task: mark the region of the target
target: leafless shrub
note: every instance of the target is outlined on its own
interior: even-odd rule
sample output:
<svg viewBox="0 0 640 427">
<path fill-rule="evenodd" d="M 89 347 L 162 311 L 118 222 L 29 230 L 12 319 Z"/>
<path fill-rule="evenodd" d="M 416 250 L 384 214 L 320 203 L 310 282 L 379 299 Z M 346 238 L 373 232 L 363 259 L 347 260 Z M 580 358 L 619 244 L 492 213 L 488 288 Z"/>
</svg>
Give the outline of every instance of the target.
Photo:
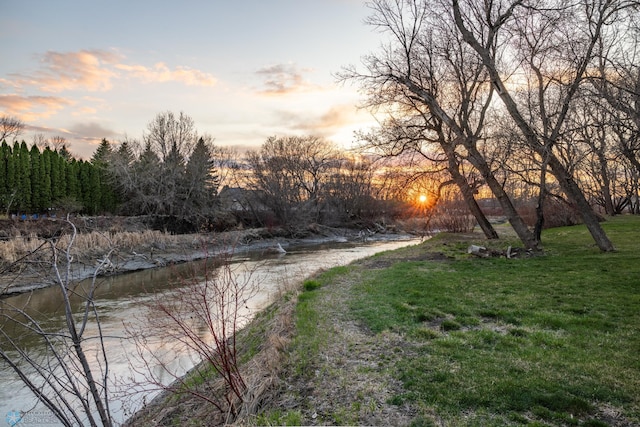
<svg viewBox="0 0 640 427">
<path fill-rule="evenodd" d="M 460 233 L 472 231 L 476 223 L 475 219 L 470 213 L 465 204 L 460 200 L 454 200 L 441 203 L 434 208 L 428 227 L 431 232 L 445 232 Z"/>
<path fill-rule="evenodd" d="M 65 325 L 61 330 L 59 324 L 50 325 L 37 319 L 30 310 L 28 301 L 24 306 L 16 306 L 5 300 L 0 300 L 0 359 L 8 368 L 12 369 L 27 387 L 52 413 L 64 426 L 85 425 L 97 426 L 99 422 L 104 426 L 111 426 L 113 422 L 110 414 L 108 390 L 108 363 L 99 315 L 94 300 L 97 283 L 96 278 L 103 267 L 109 263 L 110 250 L 103 258 L 95 269 L 90 285 L 86 288 L 77 286 L 70 280 L 71 274 L 72 253 L 77 235 L 75 225 L 67 219 L 66 223 L 71 229 L 68 241 L 64 245 L 51 239 L 44 242 L 50 250 L 50 263 L 55 281 L 62 297 Z M 29 340 L 36 340 L 38 348 L 46 350 L 42 356 L 36 356 L 30 349 Z M 82 302 L 82 309 L 80 313 L 75 312 L 72 307 L 78 297 Z"/>
<path fill-rule="evenodd" d="M 148 392 L 152 389 L 180 395 L 187 394 L 206 402 L 216 409 L 218 414 L 230 419 L 236 416 L 243 403 L 247 385 L 240 372 L 236 339 L 236 333 L 248 318 L 250 310 L 246 303 L 257 291 L 251 272 L 239 272 L 234 270 L 230 258 L 230 251 L 223 251 L 222 254 L 203 263 L 203 271 L 196 271 L 169 295 L 156 293 L 147 304 L 148 311 L 145 319 L 140 319 L 139 325 L 153 325 L 153 330 L 149 331 L 147 326 L 126 325 L 128 335 L 136 342 L 137 356 L 131 360 L 132 369 L 140 378 L 130 388 L 131 393 Z M 176 354 L 189 354 L 196 366 L 185 375 L 183 370 L 173 363 Z"/>
</svg>

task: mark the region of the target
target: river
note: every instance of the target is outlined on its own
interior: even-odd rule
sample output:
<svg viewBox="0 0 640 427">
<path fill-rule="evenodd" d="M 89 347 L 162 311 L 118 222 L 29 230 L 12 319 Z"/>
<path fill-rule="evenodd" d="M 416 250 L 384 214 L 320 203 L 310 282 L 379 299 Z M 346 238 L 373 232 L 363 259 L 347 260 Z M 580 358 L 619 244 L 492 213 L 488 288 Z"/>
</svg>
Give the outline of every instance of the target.
<svg viewBox="0 0 640 427">
<path fill-rule="evenodd" d="M 168 267 L 146 270 L 101 278 L 96 299 L 106 345 L 109 367 L 111 412 L 118 425 L 153 397 L 155 392 L 137 388 L 133 394 L 127 382 L 141 380 L 141 374 L 131 367 L 136 364 L 137 348 L 131 339 L 126 338 L 125 324 L 136 329 L 149 331 L 149 342 L 153 342 L 153 325 L 146 325 L 149 298 L 159 295 L 163 298 L 170 298 L 177 286 L 190 286 L 180 279 L 188 272 L 203 266 L 205 260 Z M 417 243 L 416 239 L 405 238 L 397 240 L 383 240 L 364 243 L 342 242 L 307 244 L 287 248 L 287 254 L 269 254 L 262 252 L 251 252 L 233 256 L 232 265 L 236 275 L 245 276 L 249 274 L 258 291 L 247 304 L 248 314 L 253 314 L 268 305 L 283 285 L 300 282 L 318 270 L 346 264 L 382 251 L 391 250 Z M 20 412 L 28 412 L 17 426 L 40 425 L 54 426 L 59 424 L 45 406 L 38 403 L 33 395 L 10 368 L 0 362 L 0 425 L 5 419 L 11 426 L 10 415 Z M 61 330 L 64 325 L 62 302 L 58 289 L 53 287 L 7 298 L 1 303 L 23 308 L 49 330 Z M 192 354 L 176 353 L 167 346 L 157 345 L 156 351 L 163 354 L 174 374 L 181 375 L 194 366 L 198 361 Z M 24 332 L 4 330 L 7 334 L 20 334 L 21 345 L 34 357 L 41 358 L 46 356 L 44 349 L 38 348 L 38 340 L 25 339 Z M 82 305 L 79 299 L 74 305 L 80 311 Z M 166 382 L 170 382 L 172 377 L 167 375 Z M 94 360 L 93 367 L 99 368 Z M 148 366 L 152 370 L 158 366 Z"/>
</svg>

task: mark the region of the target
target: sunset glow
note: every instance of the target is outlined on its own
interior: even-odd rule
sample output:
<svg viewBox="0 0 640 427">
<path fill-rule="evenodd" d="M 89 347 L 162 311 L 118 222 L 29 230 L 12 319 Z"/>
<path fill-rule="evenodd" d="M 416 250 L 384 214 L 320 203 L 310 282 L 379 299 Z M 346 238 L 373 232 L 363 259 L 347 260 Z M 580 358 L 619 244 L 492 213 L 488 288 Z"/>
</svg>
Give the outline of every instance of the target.
<svg viewBox="0 0 640 427">
<path fill-rule="evenodd" d="M 369 12 L 363 2 L 340 0 L 301 3 L 293 0 L 235 2 L 164 3 L 159 9 L 155 2 L 112 2 L 88 5 L 78 0 L 67 2 L 64 9 L 54 2 L 29 3 L 18 0 L 3 1 L 0 32 L 5 60 L 0 65 L 0 114 L 14 116 L 24 121 L 28 129 L 19 137 L 30 143 L 36 133 L 45 137 L 62 136 L 70 142 L 71 152 L 84 158 L 89 158 L 102 138 L 116 142 L 126 137 L 139 139 L 156 114 L 164 111 L 183 112 L 193 118 L 199 131 L 210 135 L 222 146 L 256 147 L 273 135 L 319 135 L 344 146 L 351 146 L 354 131 L 368 128 L 376 123 L 367 112 L 356 107 L 362 102 L 354 87 L 337 84 L 335 76 L 345 66 L 359 63 L 361 57 L 377 47 L 380 37 L 362 22 Z"/>
</svg>

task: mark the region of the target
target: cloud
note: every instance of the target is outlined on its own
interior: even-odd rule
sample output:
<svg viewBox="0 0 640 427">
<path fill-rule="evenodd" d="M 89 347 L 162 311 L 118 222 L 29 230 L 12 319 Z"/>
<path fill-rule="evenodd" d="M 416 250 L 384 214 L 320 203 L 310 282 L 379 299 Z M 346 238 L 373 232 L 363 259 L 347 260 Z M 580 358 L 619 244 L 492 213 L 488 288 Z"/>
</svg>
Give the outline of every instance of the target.
<svg viewBox="0 0 640 427">
<path fill-rule="evenodd" d="M 16 82 L 12 80 L 9 80 L 4 78 L 0 78 L 0 87 L 9 87 L 13 89 L 14 90 L 18 90 L 20 89 L 20 85 Z"/>
<path fill-rule="evenodd" d="M 345 127 L 353 125 L 362 121 L 358 116 L 358 110 L 354 105 L 348 104 L 340 104 L 332 107 L 328 110 L 320 115 L 314 117 L 304 116 L 295 112 L 285 111 L 279 112 L 279 118 L 288 124 L 290 128 L 307 132 L 318 135 L 324 136 L 329 135 Z"/>
<path fill-rule="evenodd" d="M 358 121 L 357 113 L 357 109 L 354 105 L 346 104 L 331 107 L 328 111 L 323 114 L 310 124 L 313 128 L 327 129 L 332 130 L 353 124 L 353 123 Z"/>
<path fill-rule="evenodd" d="M 24 96 L 12 94 L 4 95 L 0 93 L 0 107 L 5 110 L 7 115 L 15 116 L 26 122 L 50 117 L 66 106 L 73 105 L 73 102 L 65 98 L 50 96 Z"/>
<path fill-rule="evenodd" d="M 303 73 L 313 71 L 310 69 L 299 70 L 294 64 L 277 64 L 268 67 L 264 67 L 256 71 L 257 75 L 264 79 L 263 83 L 265 88 L 259 92 L 268 95 L 284 95 L 318 88 L 304 80 Z"/>
<path fill-rule="evenodd" d="M 124 71 L 133 77 L 141 80 L 147 83 L 176 81 L 192 86 L 213 86 L 217 83 L 217 79 L 211 74 L 198 70 L 183 66 L 179 66 L 172 70 L 165 64 L 161 62 L 156 64 L 151 68 L 140 65 L 132 65 L 120 64 L 116 65 L 116 69 Z"/>
<path fill-rule="evenodd" d="M 119 133 L 110 129 L 109 129 L 98 123 L 92 122 L 88 123 L 78 123 L 72 126 L 68 131 L 76 137 L 81 139 L 88 140 L 93 140 L 111 137 L 120 135 Z"/>
<path fill-rule="evenodd" d="M 59 135 L 65 132 L 59 129 L 50 127 L 33 125 L 25 124 L 25 130 L 35 134 L 36 133 L 45 134 L 51 134 L 51 135 L 55 134 Z"/>
<path fill-rule="evenodd" d="M 118 75 L 109 67 L 117 62 L 119 56 L 110 52 L 99 50 L 80 50 L 82 51 L 65 53 L 50 51 L 46 52 L 40 60 L 43 67 L 31 74 L 12 74 L 16 77 L 15 82 L 23 86 L 34 86 L 45 92 L 59 92 L 67 90 L 107 91 L 111 89 L 113 85 L 112 81 Z"/>
<path fill-rule="evenodd" d="M 40 91 L 57 93 L 67 90 L 82 90 L 90 92 L 103 92 L 111 90 L 116 82 L 122 78 L 131 77 L 141 80 L 146 83 L 175 81 L 192 86 L 214 86 L 217 81 L 213 75 L 199 70 L 184 66 L 178 66 L 172 69 L 162 62 L 157 63 L 152 67 L 148 67 L 138 64 L 127 64 L 122 61 L 123 57 L 117 53 L 101 50 L 83 50 L 75 52 L 61 52 L 49 51 L 42 55 L 40 59 L 41 68 L 31 73 L 11 73 L 12 80 L 1 79 L 0 84 L 18 89 L 29 87 L 35 87 Z"/>
</svg>

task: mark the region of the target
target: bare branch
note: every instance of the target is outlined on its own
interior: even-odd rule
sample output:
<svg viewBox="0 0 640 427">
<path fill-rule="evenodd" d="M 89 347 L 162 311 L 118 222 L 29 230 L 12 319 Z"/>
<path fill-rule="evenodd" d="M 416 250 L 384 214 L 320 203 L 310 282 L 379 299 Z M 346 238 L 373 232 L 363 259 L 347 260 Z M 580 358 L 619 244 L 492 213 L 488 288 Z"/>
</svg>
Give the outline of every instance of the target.
<svg viewBox="0 0 640 427">
<path fill-rule="evenodd" d="M 72 250 L 77 231 L 75 226 L 68 218 L 65 222 L 71 229 L 71 235 L 66 248 L 60 249 L 53 240 L 45 241 L 51 251 L 52 258 L 51 265 L 63 304 L 66 327 L 60 332 L 56 326 L 51 331 L 28 312 L 29 299 L 23 307 L 14 306 L 6 300 L 0 300 L 0 316 L 11 329 L 21 331 L 16 335 L 9 335 L 4 328 L 0 329 L 0 356 L 42 403 L 65 425 L 80 425 L 84 424 L 109 426 L 113 424 L 109 409 L 107 388 L 108 374 L 108 362 L 106 358 L 104 339 L 94 299 L 95 283 L 95 275 L 92 289 L 84 296 L 86 307 L 91 309 L 92 317 L 86 310 L 79 322 L 75 319 L 70 297 L 74 294 L 70 280 L 71 276 Z M 97 353 L 101 359 L 102 379 L 96 380 L 89 362 L 86 343 L 94 339 L 99 339 L 100 349 Z M 41 349 L 45 353 L 40 357 L 33 357 L 19 340 L 23 337 L 27 339 L 37 338 Z M 97 324 L 98 334 L 94 337 L 83 337 L 90 316 Z"/>
<path fill-rule="evenodd" d="M 19 118 L 3 115 L 0 118 L 0 144 L 8 138 L 13 138 L 15 141 L 23 131 L 25 126 L 23 122 Z M 12 141 L 7 141 L 8 144 Z"/>
</svg>

